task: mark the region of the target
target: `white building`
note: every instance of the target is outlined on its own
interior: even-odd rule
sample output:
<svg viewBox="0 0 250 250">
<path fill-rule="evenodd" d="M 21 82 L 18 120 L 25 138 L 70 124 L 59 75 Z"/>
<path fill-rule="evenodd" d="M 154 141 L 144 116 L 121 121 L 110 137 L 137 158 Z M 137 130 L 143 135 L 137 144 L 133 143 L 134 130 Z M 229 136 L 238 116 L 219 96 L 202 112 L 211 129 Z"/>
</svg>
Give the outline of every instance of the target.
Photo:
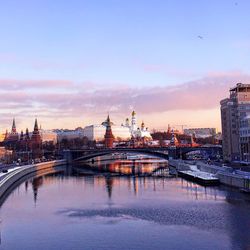
<svg viewBox="0 0 250 250">
<path fill-rule="evenodd" d="M 106 126 L 102 124 L 100 125 L 94 125 L 86 126 L 83 130 L 84 136 L 86 136 L 89 140 L 93 140 L 100 141 L 104 140 L 104 136 L 106 131 Z M 132 137 L 131 136 L 129 128 L 122 126 L 120 126 L 112 125 L 112 132 L 116 140 L 118 139 L 123 140 L 128 140 Z"/>
<path fill-rule="evenodd" d="M 140 128 L 137 126 L 136 115 L 135 111 L 133 111 L 132 114 L 131 120 L 131 124 L 129 123 L 129 119 L 127 118 L 125 122 L 125 125 L 123 124 L 119 126 L 112 123 L 112 132 L 116 140 L 130 140 L 132 136 L 133 137 L 138 138 L 146 137 L 147 138 L 152 139 L 150 133 L 146 127 L 145 129 L 145 125 L 143 121 Z M 89 140 L 93 140 L 100 141 L 104 140 L 104 136 L 106 131 L 106 121 L 105 121 L 100 125 L 93 125 L 87 126 L 83 129 L 83 133 Z"/>
<path fill-rule="evenodd" d="M 142 121 L 140 128 L 137 124 L 136 114 L 134 110 L 131 115 L 131 126 L 129 123 L 129 119 L 127 118 L 125 123 L 126 124 L 121 126 L 127 127 L 129 128 L 131 135 L 131 137 L 140 138 L 145 138 L 152 139 L 150 132 L 149 132 L 147 127 L 146 129 L 144 122 Z"/>
<path fill-rule="evenodd" d="M 64 139 L 68 140 L 72 140 L 78 138 L 82 138 L 84 137 L 84 133 L 83 131 L 85 130 L 81 129 L 77 129 L 75 130 L 66 130 L 58 131 L 57 134 L 57 138 L 58 142 L 60 142 Z"/>
</svg>

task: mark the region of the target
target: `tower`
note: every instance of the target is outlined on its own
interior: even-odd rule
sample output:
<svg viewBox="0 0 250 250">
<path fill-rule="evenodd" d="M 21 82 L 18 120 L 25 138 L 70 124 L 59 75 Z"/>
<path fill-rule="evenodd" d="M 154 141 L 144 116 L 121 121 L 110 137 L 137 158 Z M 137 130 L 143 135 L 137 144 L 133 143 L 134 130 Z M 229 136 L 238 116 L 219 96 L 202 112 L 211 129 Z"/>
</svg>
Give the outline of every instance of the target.
<svg viewBox="0 0 250 250">
<path fill-rule="evenodd" d="M 11 148 L 16 148 L 17 142 L 18 144 L 19 137 L 17 132 L 16 129 L 15 117 L 13 120 L 11 132 L 9 133 L 7 137 L 6 144 L 7 145 Z"/>
<path fill-rule="evenodd" d="M 28 128 L 26 128 L 25 139 L 27 141 L 31 140 L 30 139 L 29 132 Z"/>
<path fill-rule="evenodd" d="M 111 124 L 110 118 L 109 115 L 108 115 L 106 123 L 106 132 L 104 137 L 105 139 L 105 147 L 108 148 L 112 148 L 113 146 L 114 137 L 112 133 Z"/>
<path fill-rule="evenodd" d="M 21 130 L 19 142 L 18 144 L 19 146 L 18 145 L 19 150 L 24 150 L 25 148 L 25 143 L 23 130 Z"/>
<path fill-rule="evenodd" d="M 129 127 L 129 118 L 126 118 L 125 125 L 127 127 Z"/>
<path fill-rule="evenodd" d="M 22 131 L 21 129 L 20 140 L 21 141 L 25 140 L 24 139 L 23 129 Z"/>
<path fill-rule="evenodd" d="M 171 138 L 170 145 L 173 146 L 177 146 L 178 144 L 178 139 L 176 137 L 176 133 L 175 135 L 174 130 L 172 130 Z"/>
<path fill-rule="evenodd" d="M 195 133 L 196 132 L 192 133 L 191 137 L 190 138 L 190 143 L 191 147 L 193 147 L 197 145 L 195 141 L 196 136 Z"/>
<path fill-rule="evenodd" d="M 168 126 L 167 134 L 171 134 L 171 128 L 169 123 Z"/>
<path fill-rule="evenodd" d="M 145 126 L 144 121 L 142 121 L 141 126 L 141 131 L 144 131 L 145 130 Z"/>
<path fill-rule="evenodd" d="M 37 119 L 35 119 L 35 123 L 34 128 L 30 141 L 30 146 L 32 150 L 32 154 L 33 158 L 38 158 L 42 156 L 42 140 L 40 135 L 38 126 Z"/>
<path fill-rule="evenodd" d="M 136 114 L 134 110 L 132 113 L 131 126 L 131 130 L 132 132 L 137 130 L 137 129 Z"/>
<path fill-rule="evenodd" d="M 8 138 L 8 130 L 6 129 L 4 140 L 4 142 L 6 142 Z"/>
<path fill-rule="evenodd" d="M 15 134 L 16 133 L 16 129 L 15 118 L 13 118 L 12 128 L 11 133 Z"/>
</svg>

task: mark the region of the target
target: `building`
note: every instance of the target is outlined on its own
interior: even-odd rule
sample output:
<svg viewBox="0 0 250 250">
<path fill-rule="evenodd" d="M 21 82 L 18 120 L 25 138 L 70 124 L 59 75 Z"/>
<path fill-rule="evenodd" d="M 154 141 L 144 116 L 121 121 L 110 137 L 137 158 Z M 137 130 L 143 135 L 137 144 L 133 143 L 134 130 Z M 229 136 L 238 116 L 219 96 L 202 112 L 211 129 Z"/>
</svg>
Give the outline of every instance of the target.
<svg viewBox="0 0 250 250">
<path fill-rule="evenodd" d="M 4 141 L 4 145 L 10 148 L 16 148 L 17 144 L 19 140 L 19 136 L 17 132 L 16 127 L 15 119 L 13 119 L 11 131 L 9 134 L 6 130 Z"/>
<path fill-rule="evenodd" d="M 61 141 L 66 140 L 70 141 L 76 139 L 82 139 L 84 136 L 84 132 L 82 128 L 77 128 L 79 129 L 71 130 L 57 130 L 53 131 L 57 136 L 57 141 L 59 142 L 63 142 Z"/>
<path fill-rule="evenodd" d="M 108 148 L 112 148 L 113 146 L 114 138 L 114 134 L 113 136 L 111 126 L 112 124 L 110 120 L 109 115 L 108 116 L 106 122 L 106 130 L 104 138 L 105 143 L 105 147 Z"/>
<path fill-rule="evenodd" d="M 35 119 L 34 129 L 30 140 L 29 142 L 30 148 L 32 152 L 32 155 L 33 159 L 38 158 L 40 158 L 42 155 L 42 141 L 38 126 L 37 119 Z"/>
<path fill-rule="evenodd" d="M 184 134 L 191 136 L 195 135 L 196 138 L 204 138 L 211 137 L 216 135 L 216 129 L 214 128 L 187 128 L 189 129 L 184 129 Z"/>
<path fill-rule="evenodd" d="M 135 138 L 145 138 L 152 139 L 152 138 L 150 134 L 143 121 L 140 127 L 138 127 L 137 123 L 136 114 L 134 110 L 131 115 L 131 124 L 128 117 L 125 121 L 125 124 L 117 125 L 116 125 L 111 122 L 112 130 L 112 132 L 116 141 L 127 141 L 131 139 L 132 137 Z M 106 130 L 107 120 L 103 122 L 101 123 L 103 124 L 91 125 L 87 126 L 83 129 L 83 133 L 89 140 L 94 141 L 103 141 Z"/>
<path fill-rule="evenodd" d="M 222 139 L 223 157 L 224 161 L 250 161 L 250 84 L 246 84 L 238 83 L 236 86 L 230 89 L 230 94 L 229 98 L 224 99 L 220 102 L 221 108 Z"/>
<path fill-rule="evenodd" d="M 103 141 L 106 130 L 105 122 L 100 125 L 94 125 L 86 126 L 84 129 L 84 136 L 86 136 L 89 140 L 94 141 Z M 112 125 L 112 132 L 116 140 L 130 140 L 131 136 L 129 128 L 122 126 Z"/>
<path fill-rule="evenodd" d="M 147 138 L 151 140 L 152 138 L 150 133 L 147 127 L 146 127 L 144 122 L 142 120 L 141 126 L 138 126 L 137 123 L 136 113 L 134 110 L 131 115 L 131 125 L 129 122 L 129 118 L 126 119 L 125 124 L 125 125 L 122 124 L 121 126 L 129 128 L 130 133 L 132 138 Z"/>
</svg>

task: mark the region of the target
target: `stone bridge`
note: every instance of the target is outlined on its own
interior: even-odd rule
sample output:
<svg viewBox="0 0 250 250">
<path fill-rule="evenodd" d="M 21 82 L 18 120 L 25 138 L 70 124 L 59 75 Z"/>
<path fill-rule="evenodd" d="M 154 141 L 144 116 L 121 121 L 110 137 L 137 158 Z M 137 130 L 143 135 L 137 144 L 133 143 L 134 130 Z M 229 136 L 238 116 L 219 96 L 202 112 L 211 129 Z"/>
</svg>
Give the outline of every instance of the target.
<svg viewBox="0 0 250 250">
<path fill-rule="evenodd" d="M 91 159 L 95 157 L 107 155 L 117 153 L 134 153 L 141 154 L 158 157 L 161 158 L 166 159 L 170 158 L 168 156 L 169 151 L 165 147 L 164 151 L 163 149 L 159 150 L 159 148 L 131 148 L 114 148 L 110 149 L 104 149 L 84 150 L 65 150 L 63 151 L 64 159 L 65 159 L 69 162 L 74 162 L 87 160 Z"/>
<path fill-rule="evenodd" d="M 74 161 L 82 161 L 91 159 L 95 157 L 102 156 L 110 154 L 119 153 L 132 153 L 143 154 L 160 158 L 167 159 L 171 158 L 176 159 L 180 158 L 185 159 L 187 153 L 193 151 L 197 151 L 197 150 L 205 152 L 209 155 L 216 154 L 221 154 L 221 147 L 213 146 L 211 147 L 166 147 L 158 148 L 160 147 L 140 148 L 120 148 L 104 149 L 106 148 L 101 149 L 69 150 L 64 150 L 63 153 L 63 157 L 70 163 Z"/>
</svg>

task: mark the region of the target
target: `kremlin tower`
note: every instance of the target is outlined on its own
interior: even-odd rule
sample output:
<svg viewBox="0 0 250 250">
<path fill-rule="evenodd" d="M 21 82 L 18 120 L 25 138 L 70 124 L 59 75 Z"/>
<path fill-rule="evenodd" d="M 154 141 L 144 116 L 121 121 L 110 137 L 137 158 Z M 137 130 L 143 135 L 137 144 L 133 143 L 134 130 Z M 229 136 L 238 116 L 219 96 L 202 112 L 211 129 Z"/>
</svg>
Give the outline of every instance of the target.
<svg viewBox="0 0 250 250">
<path fill-rule="evenodd" d="M 32 159 L 41 158 L 42 156 L 42 138 L 39 131 L 38 126 L 37 119 L 35 119 L 34 129 L 31 137 L 27 127 L 25 134 L 21 129 L 20 138 L 18 132 L 17 134 L 15 119 L 13 119 L 12 127 L 11 132 L 6 131 L 4 141 L 4 145 L 7 149 L 11 149 L 13 152 L 13 159 L 17 159 L 18 156 L 21 160 L 28 161 L 32 156 Z"/>
<path fill-rule="evenodd" d="M 112 148 L 113 146 L 114 137 L 112 133 L 111 125 L 111 121 L 110 120 L 109 115 L 108 115 L 106 123 L 106 132 L 104 137 L 105 139 L 105 147 L 108 148 Z"/>
<path fill-rule="evenodd" d="M 13 119 L 13 122 L 11 131 L 9 135 L 8 136 L 8 141 L 18 141 L 19 137 L 17 132 L 16 129 L 15 119 Z"/>
<path fill-rule="evenodd" d="M 25 145 L 24 136 L 23 130 L 21 130 L 19 142 L 19 148 L 18 146 L 19 150 L 21 150 L 19 149 L 24 150 L 25 149 Z"/>
<path fill-rule="evenodd" d="M 33 158 L 37 158 L 41 157 L 42 153 L 42 142 L 41 135 L 40 135 L 38 126 L 37 119 L 35 119 L 34 131 L 33 131 L 30 141 L 30 146 L 32 150 Z M 26 134 L 28 134 L 27 132 L 26 130 Z"/>
<path fill-rule="evenodd" d="M 26 128 L 25 139 L 27 141 L 31 140 L 30 139 L 29 132 L 28 128 Z"/>
<path fill-rule="evenodd" d="M 6 145 L 10 147 L 11 148 L 15 148 L 17 143 L 19 139 L 19 136 L 16 130 L 16 128 L 15 119 L 13 119 L 12 128 L 10 133 L 7 133 L 6 131 L 5 140 Z"/>
</svg>

